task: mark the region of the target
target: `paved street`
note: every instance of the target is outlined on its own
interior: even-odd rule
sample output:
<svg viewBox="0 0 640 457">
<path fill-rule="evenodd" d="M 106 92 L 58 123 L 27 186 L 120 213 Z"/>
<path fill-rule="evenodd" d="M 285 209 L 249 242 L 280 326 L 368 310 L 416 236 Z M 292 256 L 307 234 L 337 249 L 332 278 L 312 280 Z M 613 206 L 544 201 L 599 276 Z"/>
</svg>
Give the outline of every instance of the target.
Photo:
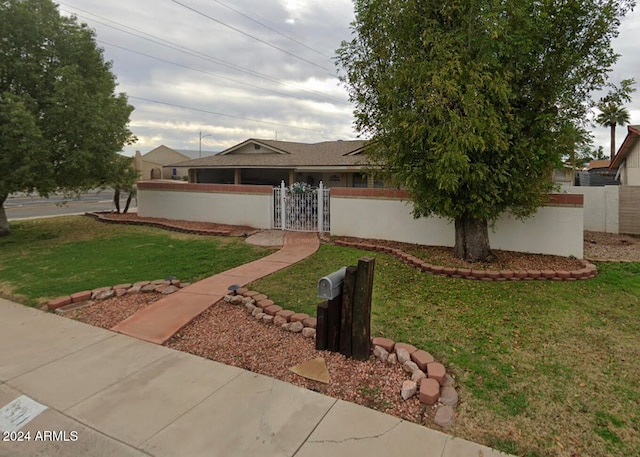
<svg viewBox="0 0 640 457">
<path fill-rule="evenodd" d="M 107 211 L 115 208 L 112 202 L 113 196 L 113 190 L 109 189 L 85 192 L 78 197 L 66 198 L 61 195 L 52 195 L 48 198 L 44 198 L 37 195 L 15 194 L 11 195 L 5 202 L 4 206 L 9 220 L 15 220 L 29 218 L 76 214 L 95 211 Z M 121 199 L 121 208 L 123 208 L 126 202 L 126 193 Z M 132 209 L 136 204 L 135 198 L 132 202 Z"/>
</svg>

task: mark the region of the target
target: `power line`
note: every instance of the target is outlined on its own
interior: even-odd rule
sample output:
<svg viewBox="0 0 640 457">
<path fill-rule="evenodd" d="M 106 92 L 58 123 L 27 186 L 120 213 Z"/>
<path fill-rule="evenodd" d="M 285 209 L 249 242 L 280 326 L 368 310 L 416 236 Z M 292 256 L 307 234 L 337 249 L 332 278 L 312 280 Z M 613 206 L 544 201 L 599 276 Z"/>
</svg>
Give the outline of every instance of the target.
<svg viewBox="0 0 640 457">
<path fill-rule="evenodd" d="M 134 50 L 98 39 L 95 40 L 99 43 L 121 49 L 131 53 L 139 55 L 166 63 L 193 71 L 201 73 L 221 79 L 229 81 L 256 89 L 269 92 L 280 96 L 296 98 L 292 95 L 288 94 L 241 81 L 220 75 L 219 74 L 202 70 L 186 65 L 175 62 L 149 54 Z"/>
<path fill-rule="evenodd" d="M 188 55 L 215 63 L 233 70 L 238 71 L 262 79 L 293 88 L 297 90 L 311 94 L 333 103 L 337 103 L 345 105 L 349 102 L 319 92 L 304 88 L 299 86 L 241 66 L 217 58 L 207 54 L 172 42 L 132 27 L 76 7 L 61 3 L 60 4 L 70 8 L 99 18 L 117 25 L 115 26 L 101 21 L 68 11 L 68 14 L 76 15 L 113 29 L 176 51 Z M 126 27 L 132 30 L 124 29 L 120 27 Z M 133 30 L 138 33 L 130 31 Z"/>
<path fill-rule="evenodd" d="M 331 57 L 312 47 L 285 34 L 254 18 L 226 4 L 219 0 L 212 0 L 221 5 L 254 22 L 283 37 L 320 55 L 326 58 L 331 59 Z"/>
<path fill-rule="evenodd" d="M 324 135 L 329 132 L 309 128 L 301 127 L 293 125 L 261 120 L 217 112 L 197 108 L 189 107 L 182 105 L 166 102 L 151 99 L 129 95 L 127 95 L 129 99 L 134 99 L 148 102 L 172 107 L 209 114 L 236 119 L 254 122 L 275 126 L 284 127 L 308 131 Z"/>
<path fill-rule="evenodd" d="M 219 20 L 181 2 L 177 0 L 169 0 L 172 2 L 180 6 L 206 18 L 228 28 L 277 50 L 297 59 L 324 70 L 328 72 L 333 78 L 337 77 L 329 69 L 311 61 L 261 39 L 245 32 L 224 22 Z"/>
</svg>

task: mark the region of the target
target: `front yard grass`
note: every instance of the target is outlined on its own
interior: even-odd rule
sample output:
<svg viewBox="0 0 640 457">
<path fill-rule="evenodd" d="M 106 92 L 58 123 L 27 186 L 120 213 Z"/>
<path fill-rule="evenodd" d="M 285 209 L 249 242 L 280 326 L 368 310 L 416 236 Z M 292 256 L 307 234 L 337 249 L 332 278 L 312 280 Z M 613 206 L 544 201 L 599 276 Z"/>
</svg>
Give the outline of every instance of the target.
<svg viewBox="0 0 640 457">
<path fill-rule="evenodd" d="M 146 227 L 104 224 L 87 217 L 73 216 L 12 223 L 12 235 L 0 239 L 0 294 L 32 306 L 39 304 L 51 298 L 100 287 L 146 280 L 163 279 L 172 276 L 184 282 L 190 282 L 204 278 L 267 255 L 271 250 L 248 245 L 242 239 L 230 237 L 207 237 L 174 233 L 159 229 Z"/>
<path fill-rule="evenodd" d="M 428 275 L 408 267 L 389 255 L 324 244 L 314 256 L 287 269 L 253 283 L 250 287 L 266 294 L 284 308 L 315 315 L 317 279 L 345 265 L 355 265 L 361 256 L 376 256 L 376 267 L 372 314 L 372 334 L 410 343 L 429 351 L 455 375 L 461 398 L 452 434 L 521 456 L 621 456 L 640 455 L 640 321 L 640 263 L 616 264 L 598 263 L 599 275 L 590 281 L 554 282 L 549 281 L 490 283 Z"/>
</svg>

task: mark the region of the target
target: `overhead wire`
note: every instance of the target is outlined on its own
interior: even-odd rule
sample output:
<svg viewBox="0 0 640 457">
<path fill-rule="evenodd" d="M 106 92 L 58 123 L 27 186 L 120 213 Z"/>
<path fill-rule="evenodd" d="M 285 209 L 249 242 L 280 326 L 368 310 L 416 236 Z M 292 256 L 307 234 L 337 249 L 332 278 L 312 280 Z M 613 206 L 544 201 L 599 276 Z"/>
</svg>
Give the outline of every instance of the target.
<svg viewBox="0 0 640 457">
<path fill-rule="evenodd" d="M 305 88 L 295 84 L 275 78 L 270 76 L 217 58 L 210 55 L 172 42 L 135 28 L 73 6 L 63 3 L 59 3 L 67 7 L 104 20 L 117 25 L 112 25 L 90 17 L 85 16 L 71 11 L 67 11 L 68 14 L 76 15 L 87 20 L 94 22 L 121 32 L 179 52 L 194 57 L 215 63 L 224 67 L 275 83 L 287 86 L 306 93 L 314 95 L 333 103 L 338 103 L 344 105 L 348 104 L 347 100 L 342 100 L 338 98 Z M 132 30 L 128 30 L 120 27 L 126 27 Z M 137 52 L 127 48 L 125 49 L 133 52 Z M 153 56 L 147 55 L 148 56 L 154 58 Z M 138 33 L 130 31 L 133 30 Z"/>
<path fill-rule="evenodd" d="M 241 30 L 201 11 L 196 9 L 177 0 L 168 0 L 192 12 L 208 19 L 234 31 L 241 34 L 290 56 L 316 67 L 324 70 L 333 77 L 336 78 L 338 77 L 327 68 L 303 57 L 279 47 L 260 38 L 256 37 Z"/>
<path fill-rule="evenodd" d="M 331 59 L 331 57 L 316 49 L 292 37 L 287 35 L 268 25 L 248 15 L 219 0 L 212 0 L 216 3 L 224 7 L 229 9 L 251 21 L 258 24 L 267 29 L 297 44 L 322 56 L 326 58 Z"/>
</svg>

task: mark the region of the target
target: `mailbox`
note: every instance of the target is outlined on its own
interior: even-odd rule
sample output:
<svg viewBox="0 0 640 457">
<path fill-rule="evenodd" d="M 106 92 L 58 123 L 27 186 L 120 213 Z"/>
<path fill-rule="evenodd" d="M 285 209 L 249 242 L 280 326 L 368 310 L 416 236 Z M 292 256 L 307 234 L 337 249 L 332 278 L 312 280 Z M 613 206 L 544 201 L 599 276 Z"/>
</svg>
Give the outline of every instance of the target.
<svg viewBox="0 0 640 457">
<path fill-rule="evenodd" d="M 318 297 L 321 298 L 330 300 L 335 298 L 341 294 L 343 284 L 347 267 L 344 267 L 339 270 L 328 275 L 322 278 L 318 281 Z"/>
</svg>

